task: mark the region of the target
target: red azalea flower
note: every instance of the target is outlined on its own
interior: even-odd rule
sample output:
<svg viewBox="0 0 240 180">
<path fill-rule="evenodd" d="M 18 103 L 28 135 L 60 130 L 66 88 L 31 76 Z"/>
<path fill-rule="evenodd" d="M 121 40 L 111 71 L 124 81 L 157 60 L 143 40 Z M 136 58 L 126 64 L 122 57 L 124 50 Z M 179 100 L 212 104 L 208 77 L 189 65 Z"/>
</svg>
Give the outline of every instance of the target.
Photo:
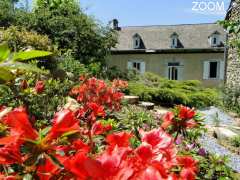
<svg viewBox="0 0 240 180">
<path fill-rule="evenodd" d="M 51 179 L 58 174 L 59 167 L 48 158 L 44 158 L 41 163 L 37 166 L 37 174 L 40 179 L 41 180 L 49 180 Z"/>
<path fill-rule="evenodd" d="M 179 111 L 179 118 L 184 119 L 192 119 L 196 114 L 195 110 L 193 109 L 191 109 L 188 107 L 180 105 L 179 107 L 178 105 Z"/>
<path fill-rule="evenodd" d="M 96 103 L 88 103 L 87 106 L 91 111 L 91 115 L 95 118 L 93 119 L 96 119 L 96 117 L 105 117 L 106 115 L 105 110 L 104 112 L 104 107 Z"/>
<path fill-rule="evenodd" d="M 103 134 L 108 131 L 112 129 L 112 126 L 110 125 L 104 125 L 100 122 L 98 121 L 94 123 L 92 127 L 91 134 L 94 135 L 98 135 Z"/>
<path fill-rule="evenodd" d="M 179 166 L 183 167 L 181 172 L 180 173 L 180 177 L 184 180 L 195 180 L 197 171 L 197 161 L 195 160 L 190 156 L 179 156 L 181 157 L 177 157 L 178 165 L 181 165 Z"/>
<path fill-rule="evenodd" d="M 169 127 L 173 122 L 174 117 L 174 113 L 172 112 L 168 112 L 164 115 L 163 120 L 163 122 L 161 126 L 161 127 L 165 129 Z"/>
<path fill-rule="evenodd" d="M 35 87 L 35 91 L 38 93 L 42 93 L 44 91 L 45 85 L 43 81 L 37 81 Z"/>
<path fill-rule="evenodd" d="M 98 178 L 102 176 L 104 171 L 102 169 L 101 164 L 99 161 L 88 158 L 85 152 L 79 152 L 73 156 L 69 158 L 63 163 L 66 170 L 70 171 L 72 173 L 79 179 L 81 179 Z"/>
<path fill-rule="evenodd" d="M 131 148 L 127 147 L 123 147 L 116 146 L 109 148 L 98 157 L 97 160 L 101 163 L 105 178 L 103 179 L 115 179 L 117 180 L 119 178 L 116 178 L 122 175 L 122 173 L 127 174 L 129 175 L 127 176 L 131 176 L 133 172 L 132 171 L 130 175 L 127 173 L 129 173 L 126 169 L 128 163 L 126 162 L 128 157 L 128 155 L 130 155 L 132 151 Z M 113 178 L 114 176 L 115 178 Z M 125 171 L 122 171 L 123 170 Z"/>
<path fill-rule="evenodd" d="M 147 132 L 143 132 L 141 133 L 142 135 L 142 142 L 145 142 L 149 144 L 154 148 L 156 148 L 154 147 L 160 148 L 162 149 L 167 148 L 173 144 L 173 140 L 171 136 L 167 134 L 167 133 L 160 128 L 158 129 L 154 129 L 151 131 Z"/>
<path fill-rule="evenodd" d="M 125 132 L 121 132 L 117 133 L 111 134 L 106 137 L 106 141 L 109 145 L 113 147 L 117 145 L 119 147 L 128 147 L 130 143 L 130 139 L 132 136 L 133 135 Z"/>
<path fill-rule="evenodd" d="M 28 84 L 26 80 L 22 80 L 20 86 L 22 90 L 23 88 L 23 90 L 28 88 Z"/>
<path fill-rule="evenodd" d="M 38 139 L 38 134 L 36 130 L 32 128 L 32 126 L 30 122 L 29 121 L 28 116 L 24 108 L 17 108 L 7 114 L 3 119 L 3 122 L 10 127 L 10 131 L 11 135 L 16 136 L 14 135 L 19 135 L 21 138 L 35 140 L 37 137 Z"/>
<path fill-rule="evenodd" d="M 71 111 L 66 109 L 64 110 L 59 112 L 55 114 L 55 116 L 53 120 L 53 124 L 51 129 L 50 130 L 48 136 L 47 134 L 47 139 L 49 140 L 54 139 L 58 137 L 67 132 L 74 131 L 79 131 L 79 124 L 78 120 L 74 117 L 74 113 Z"/>
<path fill-rule="evenodd" d="M 7 165 L 9 164 L 22 163 L 22 157 L 19 150 L 21 144 L 20 143 L 18 140 L 18 137 L 14 136 L 10 136 L 10 137 L 1 138 L 0 141 L 0 146 L 4 146 L 2 147 L 0 147 L 0 164 Z"/>
</svg>

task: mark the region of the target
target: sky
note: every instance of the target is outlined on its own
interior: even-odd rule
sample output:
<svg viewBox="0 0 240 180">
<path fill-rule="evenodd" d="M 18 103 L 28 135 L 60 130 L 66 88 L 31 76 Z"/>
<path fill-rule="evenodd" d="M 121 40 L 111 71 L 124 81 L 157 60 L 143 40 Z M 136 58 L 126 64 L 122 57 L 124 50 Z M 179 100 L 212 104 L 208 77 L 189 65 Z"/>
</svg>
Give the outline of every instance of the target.
<svg viewBox="0 0 240 180">
<path fill-rule="evenodd" d="M 133 26 L 156 25 L 166 25 L 183 24 L 206 23 L 211 23 L 220 20 L 224 19 L 227 10 L 229 6 L 230 0 L 79 0 L 81 7 L 88 15 L 92 16 L 101 23 L 105 25 L 111 20 L 115 18 L 118 19 L 120 26 Z M 25 2 L 26 0 L 22 0 L 20 1 Z M 32 0 L 28 0 L 31 3 Z"/>
<path fill-rule="evenodd" d="M 202 23 L 208 23 L 215 22 L 218 20 L 224 19 L 227 10 L 229 6 L 230 0 L 80 0 L 81 7 L 86 13 L 94 17 L 104 24 L 107 24 L 110 20 L 115 18 L 118 19 L 120 26 L 130 26 L 153 25 L 185 24 Z"/>
</svg>

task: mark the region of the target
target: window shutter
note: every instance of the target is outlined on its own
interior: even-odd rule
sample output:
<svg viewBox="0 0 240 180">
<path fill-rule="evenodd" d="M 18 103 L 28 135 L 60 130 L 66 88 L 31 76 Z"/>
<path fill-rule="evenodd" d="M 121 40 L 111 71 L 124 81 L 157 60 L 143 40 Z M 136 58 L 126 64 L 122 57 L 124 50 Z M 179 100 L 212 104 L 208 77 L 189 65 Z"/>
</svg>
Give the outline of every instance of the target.
<svg viewBox="0 0 240 180">
<path fill-rule="evenodd" d="M 127 68 L 129 70 L 133 68 L 133 63 L 130 61 L 128 61 Z"/>
<path fill-rule="evenodd" d="M 204 80 L 209 79 L 209 69 L 210 71 L 209 67 L 210 69 L 209 65 L 209 61 L 204 61 L 203 70 L 203 78 Z"/>
<path fill-rule="evenodd" d="M 220 79 L 220 80 L 224 80 L 225 70 L 225 62 L 224 61 L 220 61 L 220 67 L 219 72 L 220 70 L 220 77 L 219 75 Z"/>
<path fill-rule="evenodd" d="M 145 73 L 145 67 L 146 69 L 145 65 L 146 67 L 145 62 L 141 62 L 141 65 L 140 70 L 142 74 Z"/>
<path fill-rule="evenodd" d="M 184 69 L 183 65 L 182 65 L 178 67 L 178 80 L 183 80 L 184 78 L 183 77 L 184 73 Z"/>
</svg>

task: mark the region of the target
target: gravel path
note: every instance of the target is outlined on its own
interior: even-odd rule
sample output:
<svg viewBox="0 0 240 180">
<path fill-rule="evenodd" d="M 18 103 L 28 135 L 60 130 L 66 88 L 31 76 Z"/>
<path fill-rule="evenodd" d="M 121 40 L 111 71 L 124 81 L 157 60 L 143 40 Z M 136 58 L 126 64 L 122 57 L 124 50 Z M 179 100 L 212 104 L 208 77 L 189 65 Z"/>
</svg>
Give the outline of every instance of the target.
<svg viewBox="0 0 240 180">
<path fill-rule="evenodd" d="M 215 120 L 217 116 L 220 122 L 220 124 L 228 125 L 232 125 L 234 123 L 234 119 L 221 110 L 215 107 L 209 107 L 211 108 L 207 108 L 199 111 L 204 114 L 205 119 L 205 123 L 208 125 L 213 125 L 215 124 Z"/>
<path fill-rule="evenodd" d="M 221 156 L 228 156 L 229 160 L 229 161 L 228 165 L 234 170 L 239 173 L 240 173 L 240 156 L 235 154 L 231 152 L 227 149 L 218 143 L 216 139 L 210 136 L 206 135 L 205 135 L 199 140 L 201 144 L 208 152 L 217 154 Z M 220 124 L 228 125 L 232 125 L 234 123 L 234 119 L 232 118 L 221 110 L 215 107 L 209 107 L 211 108 L 204 109 L 200 111 L 200 112 L 204 114 L 205 119 L 205 123 L 210 126 L 215 124 L 216 122 L 215 120 L 217 116 Z"/>
<path fill-rule="evenodd" d="M 237 155 L 232 153 L 224 147 L 218 144 L 215 138 L 208 136 L 203 136 L 199 141 L 200 143 L 208 152 L 217 154 L 221 156 L 228 156 L 229 160 L 229 161 L 228 165 L 234 170 L 239 173 L 240 173 L 240 156 Z"/>
</svg>

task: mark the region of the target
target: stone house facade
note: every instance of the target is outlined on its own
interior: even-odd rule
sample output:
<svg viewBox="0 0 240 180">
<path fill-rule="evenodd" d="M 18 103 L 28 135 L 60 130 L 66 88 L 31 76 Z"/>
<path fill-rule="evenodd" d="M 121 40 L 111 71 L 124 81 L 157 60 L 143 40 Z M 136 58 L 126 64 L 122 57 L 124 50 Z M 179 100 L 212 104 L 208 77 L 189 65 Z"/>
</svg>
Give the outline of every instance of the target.
<svg viewBox="0 0 240 180">
<path fill-rule="evenodd" d="M 237 48 L 233 47 L 229 47 L 228 50 L 227 54 L 226 73 L 226 86 L 230 88 L 239 89 L 240 87 L 240 59 L 239 55 L 237 51 Z M 232 0 L 229 7 L 226 17 L 227 20 L 231 20 L 235 21 L 236 20 L 240 20 L 240 0 Z M 233 34 L 228 34 L 228 41 L 230 41 L 236 38 L 236 35 L 232 33 Z"/>
<path fill-rule="evenodd" d="M 116 48 L 112 49 L 111 54 L 107 60 L 107 65 L 111 67 L 115 66 L 124 71 L 128 69 L 136 69 L 141 73 L 148 72 L 152 72 L 166 78 L 173 80 L 198 80 L 208 87 L 217 87 L 223 85 L 225 77 L 225 50 L 224 46 L 226 38 L 226 34 L 223 28 L 219 25 L 215 23 L 195 24 L 171 25 L 141 26 L 119 27 L 117 20 L 113 20 L 113 28 L 117 30 L 118 36 L 118 43 Z"/>
</svg>

